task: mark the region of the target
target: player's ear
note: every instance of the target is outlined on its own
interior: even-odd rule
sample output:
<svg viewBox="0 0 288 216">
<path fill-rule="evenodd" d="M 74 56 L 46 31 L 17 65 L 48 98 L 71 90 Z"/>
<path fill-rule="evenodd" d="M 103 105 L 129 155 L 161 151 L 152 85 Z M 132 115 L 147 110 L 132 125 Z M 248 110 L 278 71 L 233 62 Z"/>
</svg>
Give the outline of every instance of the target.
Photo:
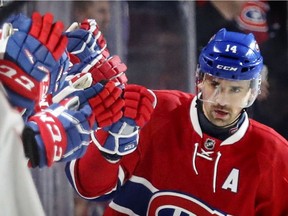
<svg viewBox="0 0 288 216">
<path fill-rule="evenodd" d="M 202 81 L 198 83 L 197 86 L 197 87 L 200 92 L 203 88 L 203 81 Z"/>
</svg>

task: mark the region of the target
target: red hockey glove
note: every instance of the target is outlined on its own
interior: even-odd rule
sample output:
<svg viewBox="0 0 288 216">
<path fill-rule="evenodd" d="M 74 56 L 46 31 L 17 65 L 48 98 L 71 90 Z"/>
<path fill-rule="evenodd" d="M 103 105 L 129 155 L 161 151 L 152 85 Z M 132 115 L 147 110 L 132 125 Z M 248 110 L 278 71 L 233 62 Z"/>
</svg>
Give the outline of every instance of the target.
<svg viewBox="0 0 288 216">
<path fill-rule="evenodd" d="M 64 28 L 62 21 L 53 23 L 53 17 L 51 14 L 47 14 L 42 17 L 39 13 L 34 13 L 31 19 L 23 15 L 11 16 L 3 26 L 2 31 L 2 37 L 0 41 L 1 52 L 3 57 L 1 61 L 1 70 L 0 77 L 7 90 L 12 105 L 19 107 L 26 108 L 31 111 L 34 107 L 36 102 L 41 94 L 39 85 L 45 78 L 50 90 L 53 91 L 56 84 L 63 71 L 63 67 L 67 65 L 68 59 L 63 57 L 67 43 L 67 38 L 61 34 Z M 66 61 L 60 61 L 60 59 L 66 59 Z"/>
<path fill-rule="evenodd" d="M 122 109 L 124 105 L 124 101 L 121 97 L 122 93 L 121 89 L 117 87 L 113 81 L 108 81 L 104 86 L 103 90 L 96 96 L 89 99 L 89 104 L 93 110 L 93 114 L 94 118 L 97 123 L 98 127 L 104 127 L 109 126 L 120 119 L 122 117 L 123 113 Z M 80 73 L 75 75 L 68 81 L 67 80 L 65 84 L 55 96 L 53 96 L 52 101 L 54 103 L 58 103 L 65 98 L 73 96 L 76 92 L 90 87 L 92 82 L 92 78 L 90 73 Z"/>
<path fill-rule="evenodd" d="M 92 135 L 92 139 L 101 152 L 107 159 L 112 161 L 116 161 L 122 157 L 123 155 L 127 155 L 135 150 L 138 144 L 139 135 L 139 131 L 149 120 L 156 104 L 156 97 L 152 91 L 148 90 L 144 87 L 136 85 L 127 85 L 124 91 L 124 99 L 125 101 L 124 114 L 122 118 L 111 126 L 97 131 Z"/>
<path fill-rule="evenodd" d="M 127 69 L 127 66 L 122 62 L 121 61 L 120 57 L 116 55 L 108 58 L 106 58 L 101 54 L 94 53 L 82 62 L 78 64 L 73 65 L 69 71 L 68 75 L 72 75 L 77 74 L 81 72 L 88 72 L 92 74 L 93 79 L 93 83 L 95 83 L 99 82 L 103 80 L 111 80 L 115 82 L 117 86 L 118 86 L 122 87 L 126 85 L 128 81 L 127 77 L 125 73 Z"/>
<path fill-rule="evenodd" d="M 125 73 L 127 69 L 127 66 L 123 63 L 121 61 L 120 57 L 116 55 L 115 55 L 105 59 L 101 58 L 96 64 L 89 69 L 89 71 L 92 75 L 93 81 L 95 83 L 99 82 L 102 80 L 110 80 L 114 81 L 117 85 L 126 85 L 128 81 L 128 79 Z"/>
<path fill-rule="evenodd" d="M 152 91 L 145 88 L 145 87 L 138 85 L 130 84 L 125 87 L 124 94 L 125 105 L 124 110 L 124 116 L 126 117 L 134 120 L 137 126 L 142 127 L 146 124 L 149 120 L 156 104 L 156 97 Z"/>
<path fill-rule="evenodd" d="M 123 115 L 122 109 L 124 105 L 124 100 L 120 97 L 122 93 L 121 89 L 115 86 L 115 82 L 109 81 L 105 86 L 105 87 L 97 96 L 90 99 L 89 102 L 90 105 L 93 110 L 94 117 L 97 123 L 98 127 L 102 128 L 105 127 L 109 126 L 118 121 Z"/>
</svg>

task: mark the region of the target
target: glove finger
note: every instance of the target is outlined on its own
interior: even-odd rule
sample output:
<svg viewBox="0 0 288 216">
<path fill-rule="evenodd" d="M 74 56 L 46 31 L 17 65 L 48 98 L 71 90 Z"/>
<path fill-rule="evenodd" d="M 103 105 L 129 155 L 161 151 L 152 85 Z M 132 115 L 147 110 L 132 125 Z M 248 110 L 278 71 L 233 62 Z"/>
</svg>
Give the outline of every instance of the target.
<svg viewBox="0 0 288 216">
<path fill-rule="evenodd" d="M 116 122 L 122 117 L 122 113 L 118 112 L 120 113 L 118 113 L 112 117 L 105 118 L 100 121 L 99 121 L 98 125 L 100 125 L 98 126 L 102 128 L 107 127 L 111 125 Z"/>
<path fill-rule="evenodd" d="M 103 102 L 104 102 L 104 106 L 107 108 L 108 108 L 113 104 L 114 104 L 117 99 L 118 101 L 118 99 L 121 95 L 121 91 L 122 93 L 121 89 L 117 88 L 114 88 L 113 90 Z"/>
<path fill-rule="evenodd" d="M 111 106 L 108 110 L 106 108 L 104 111 L 98 112 L 98 115 L 96 115 L 96 120 L 100 126 L 101 124 L 102 126 L 103 127 L 104 127 L 102 122 L 106 122 L 109 121 L 111 125 L 111 121 L 113 123 L 119 120 L 123 115 L 122 108 L 124 104 L 123 100 L 119 100 Z M 107 124 L 106 126 L 108 126 Z"/>
<path fill-rule="evenodd" d="M 102 114 L 100 119 L 97 121 L 99 126 L 103 128 L 104 127 L 110 126 L 111 125 L 119 120 L 123 115 L 122 111 L 120 111 L 116 113 L 109 112 Z"/>
<path fill-rule="evenodd" d="M 119 77 L 118 75 L 114 77 L 111 79 L 110 80 L 114 82 L 117 86 L 125 86 L 127 84 L 128 80 L 128 79 L 125 73 L 122 73 Z"/>
<path fill-rule="evenodd" d="M 47 46 L 48 50 L 50 50 L 53 54 L 53 52 L 56 47 L 56 46 L 62 35 L 62 33 L 64 29 L 64 24 L 61 22 L 57 22 L 53 24 L 51 33 L 50 34 L 47 44 Z"/>
<path fill-rule="evenodd" d="M 32 23 L 31 28 L 29 33 L 31 33 L 29 34 L 33 36 L 33 37 L 38 38 L 42 27 L 42 18 L 40 14 L 41 13 L 35 12 L 32 15 Z"/>
<path fill-rule="evenodd" d="M 142 108 L 145 112 L 152 113 L 154 109 L 153 106 L 153 101 L 151 101 L 147 98 L 143 98 L 141 101 L 140 106 L 139 113 L 142 113 Z"/>
<path fill-rule="evenodd" d="M 138 105 L 139 107 L 140 97 L 135 97 L 137 98 L 129 99 L 125 98 L 124 101 L 125 99 L 125 107 L 129 107 L 132 108 L 137 109 Z"/>
<path fill-rule="evenodd" d="M 134 84 L 130 84 L 126 86 L 128 87 L 124 89 L 128 92 L 139 92 L 143 89 L 147 89 L 145 87 L 138 85 Z"/>
<path fill-rule="evenodd" d="M 114 99 L 114 101 L 118 98 L 119 98 L 122 92 L 123 91 L 119 88 L 115 86 L 113 82 L 108 82 L 105 86 L 103 90 L 95 97 L 89 100 L 89 105 L 90 103 L 91 107 L 95 107 L 104 102 L 104 104 L 107 98 L 108 98 Z M 108 104 L 112 103 L 111 102 L 110 99 L 107 103 Z"/>
<path fill-rule="evenodd" d="M 135 120 L 140 127 L 144 126 L 145 123 L 149 120 L 154 109 L 153 106 L 153 102 L 151 102 L 148 98 L 144 98 L 141 100 L 141 104 L 139 105 L 138 112 L 137 116 Z"/>
<path fill-rule="evenodd" d="M 44 15 L 42 19 L 43 21 L 41 30 L 39 38 L 39 41 L 43 43 L 43 44 L 47 44 L 48 37 L 50 36 L 50 33 L 53 21 L 53 15 L 50 13 L 48 13 Z"/>
<path fill-rule="evenodd" d="M 114 123 L 120 120 L 123 116 L 123 113 L 120 109 L 119 111 L 115 113 L 112 117 L 112 122 Z"/>
<path fill-rule="evenodd" d="M 87 31 L 88 31 L 90 26 L 88 20 L 89 19 L 83 19 L 85 20 L 80 23 L 80 27 L 79 28 L 83 29 Z"/>
<path fill-rule="evenodd" d="M 62 36 L 58 42 L 58 43 L 53 53 L 53 58 L 54 56 L 55 60 L 59 60 L 62 55 L 64 52 L 67 46 L 68 42 L 68 40 L 66 36 L 62 35 Z"/>
<path fill-rule="evenodd" d="M 127 68 L 126 64 L 122 63 L 121 63 L 119 64 L 118 64 L 116 69 L 118 70 L 118 73 L 123 72 L 124 72 L 128 69 Z"/>
<path fill-rule="evenodd" d="M 148 99 L 150 103 L 154 103 L 155 99 L 153 95 L 150 93 L 152 92 L 150 92 L 146 89 L 143 91 L 141 91 L 142 97 L 143 98 L 144 98 Z"/>
<path fill-rule="evenodd" d="M 141 96 L 139 92 L 127 92 L 125 87 L 124 92 L 124 97 L 125 101 L 129 102 L 131 101 L 135 101 L 139 102 L 141 97 Z"/>
<path fill-rule="evenodd" d="M 87 98 L 92 98 L 98 95 L 100 91 L 101 92 L 103 90 L 104 86 L 100 83 L 98 83 L 94 84 L 90 89 L 89 87 L 90 91 L 88 92 L 91 92 L 87 94 L 86 91 L 89 91 L 87 90 L 89 89 L 85 90 L 85 94 Z"/>
<path fill-rule="evenodd" d="M 122 113 L 122 109 L 124 105 L 124 101 L 120 98 L 112 104 L 113 105 L 108 108 L 106 107 L 102 104 L 94 108 L 93 107 L 93 111 L 96 115 L 98 119 L 96 120 L 100 121 L 105 118 L 108 118 L 103 116 L 107 116 L 108 115 L 104 113 L 109 113 L 112 117 L 114 113 L 118 113 L 120 110 Z"/>
<path fill-rule="evenodd" d="M 104 61 L 100 61 L 93 67 L 92 67 L 90 71 L 92 74 L 94 82 L 98 82 L 104 79 L 105 79 L 109 80 L 114 78 L 126 71 L 127 67 L 124 63 L 119 62 L 115 63 L 115 61 L 113 64 L 113 59 L 115 58 L 111 58 L 109 59 L 105 59 Z"/>
<path fill-rule="evenodd" d="M 11 23 L 13 27 L 13 28 L 17 29 L 22 32 L 28 33 L 31 27 L 32 19 L 23 14 L 16 14 L 8 17 L 5 21 L 5 23 Z"/>
<path fill-rule="evenodd" d="M 140 115 L 139 118 L 135 119 L 136 123 L 139 127 L 143 127 L 146 123 L 149 118 L 146 118 L 142 115 Z"/>
<path fill-rule="evenodd" d="M 113 120 L 111 117 L 111 113 L 105 112 L 107 113 L 102 114 L 100 118 L 98 119 L 97 120 L 99 127 L 106 127 L 112 125 L 110 124 L 114 124 L 113 123 L 112 119 Z"/>
<path fill-rule="evenodd" d="M 107 46 L 107 42 L 104 36 L 102 35 L 104 34 L 100 34 L 97 40 L 97 42 L 98 46 L 102 49 L 105 49 Z M 106 51 L 110 52 L 107 50 L 106 50 Z"/>
<path fill-rule="evenodd" d="M 151 102 L 154 102 L 155 99 L 153 95 L 144 87 L 136 85 L 132 85 L 130 84 L 126 86 L 124 92 L 124 96 L 125 100 L 127 98 L 137 100 L 139 100 L 139 97 L 145 98 L 144 97 L 148 98 Z"/>
<path fill-rule="evenodd" d="M 124 114 L 124 116 L 130 118 L 135 119 L 137 116 L 137 109 L 129 107 L 125 107 Z"/>
<path fill-rule="evenodd" d="M 148 106 L 141 106 L 139 110 L 138 111 L 138 117 L 136 118 L 140 118 L 141 115 L 142 117 L 143 115 L 144 119 L 148 120 L 150 117 L 153 111 L 153 107 L 151 106 L 146 107 Z"/>
</svg>

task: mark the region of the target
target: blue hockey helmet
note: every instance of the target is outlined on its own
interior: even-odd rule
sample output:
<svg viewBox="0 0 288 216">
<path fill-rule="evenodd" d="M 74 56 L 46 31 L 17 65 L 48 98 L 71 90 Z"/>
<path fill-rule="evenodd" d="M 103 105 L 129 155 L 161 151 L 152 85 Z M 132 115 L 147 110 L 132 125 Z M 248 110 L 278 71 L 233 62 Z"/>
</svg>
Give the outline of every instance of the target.
<svg viewBox="0 0 288 216">
<path fill-rule="evenodd" d="M 235 32 L 228 31 L 224 28 L 216 33 L 210 40 L 207 45 L 203 48 L 199 57 L 199 68 L 202 73 L 207 73 L 220 78 L 236 80 L 248 80 L 253 79 L 259 77 L 261 71 L 263 67 L 263 59 L 260 52 L 258 44 L 255 39 L 253 33 L 246 34 Z"/>
</svg>

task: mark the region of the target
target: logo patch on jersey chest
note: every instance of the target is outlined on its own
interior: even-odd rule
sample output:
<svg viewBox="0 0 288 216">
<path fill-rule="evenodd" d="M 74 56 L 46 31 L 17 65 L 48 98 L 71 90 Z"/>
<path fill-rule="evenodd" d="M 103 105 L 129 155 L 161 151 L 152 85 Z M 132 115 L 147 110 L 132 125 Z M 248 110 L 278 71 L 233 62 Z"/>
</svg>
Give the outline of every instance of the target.
<svg viewBox="0 0 288 216">
<path fill-rule="evenodd" d="M 207 138 L 205 142 L 204 143 L 205 148 L 208 150 L 213 150 L 215 146 L 215 142 L 216 144 L 215 140 L 211 139 L 212 138 Z"/>
</svg>

